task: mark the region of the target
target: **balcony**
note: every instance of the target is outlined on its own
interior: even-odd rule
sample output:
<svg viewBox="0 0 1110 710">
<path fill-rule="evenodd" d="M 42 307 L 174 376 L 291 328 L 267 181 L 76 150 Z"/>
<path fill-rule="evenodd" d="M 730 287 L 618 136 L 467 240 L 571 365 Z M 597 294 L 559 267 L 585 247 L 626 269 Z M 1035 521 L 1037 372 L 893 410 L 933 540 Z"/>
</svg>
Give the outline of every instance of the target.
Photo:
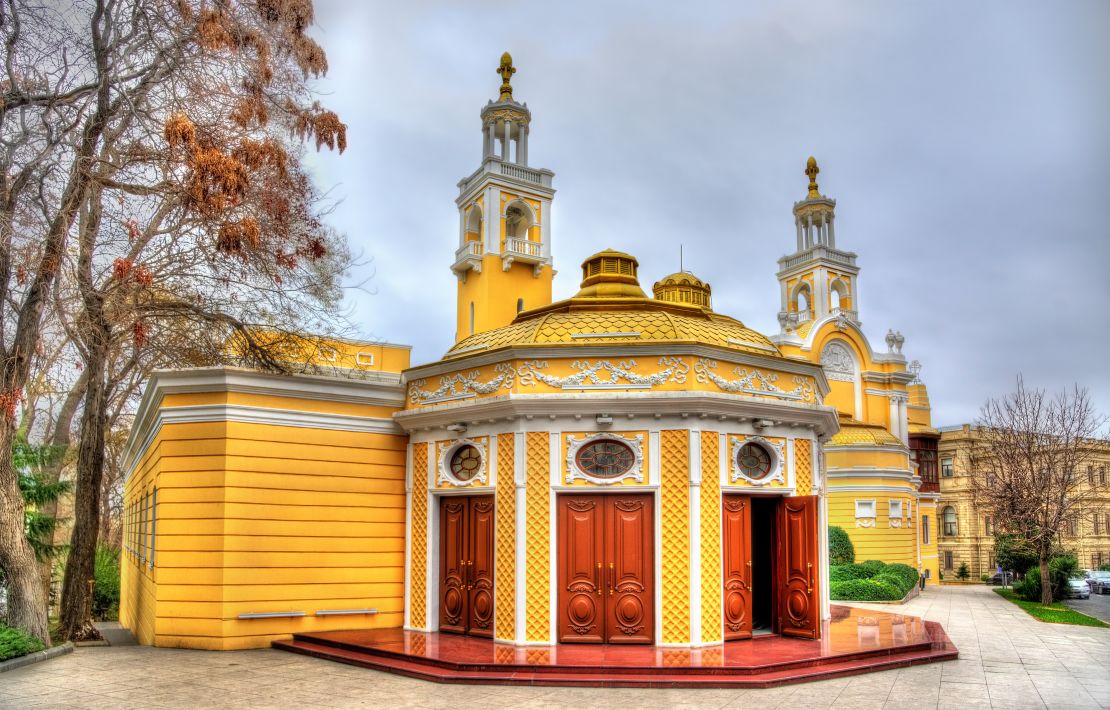
<svg viewBox="0 0 1110 710">
<path fill-rule="evenodd" d="M 458 183 L 460 195 L 467 192 L 486 174 L 502 176 L 532 186 L 544 188 L 550 191 L 552 184 L 553 172 L 546 169 L 538 169 L 503 161 L 497 156 L 488 156 L 479 169 Z"/>
<path fill-rule="evenodd" d="M 451 268 L 458 275 L 463 277 L 468 270 L 473 270 L 477 273 L 481 273 L 482 263 L 482 259 L 484 252 L 482 243 L 478 241 L 474 241 L 466 243 L 455 252 L 455 260 Z"/>
<path fill-rule="evenodd" d="M 542 243 L 526 239 L 509 237 L 506 241 L 502 254 L 502 265 L 504 271 L 508 271 L 514 262 L 519 262 L 533 265 L 534 275 L 538 276 L 544 264 L 548 261 L 543 254 Z"/>
<path fill-rule="evenodd" d="M 843 251 L 823 245 L 815 245 L 801 252 L 780 258 L 779 262 L 781 271 L 785 271 L 813 261 L 824 260 L 830 261 L 840 265 L 852 267 L 856 267 L 856 253 Z"/>
</svg>

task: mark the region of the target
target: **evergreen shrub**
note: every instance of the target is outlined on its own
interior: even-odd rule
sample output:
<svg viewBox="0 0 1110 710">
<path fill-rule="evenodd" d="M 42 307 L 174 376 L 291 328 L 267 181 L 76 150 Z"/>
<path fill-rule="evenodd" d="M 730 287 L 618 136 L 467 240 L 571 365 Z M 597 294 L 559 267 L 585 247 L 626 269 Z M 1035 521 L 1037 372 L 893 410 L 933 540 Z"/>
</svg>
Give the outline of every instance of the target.
<svg viewBox="0 0 1110 710">
<path fill-rule="evenodd" d="M 18 629 L 12 628 L 0 623 L 0 661 L 22 656 L 42 650 L 44 646 L 39 640 Z"/>
<path fill-rule="evenodd" d="M 900 589 L 886 580 L 874 579 L 857 579 L 855 580 L 839 581 L 830 583 L 830 591 L 832 599 L 859 601 L 899 601 L 904 595 Z"/>
<path fill-rule="evenodd" d="M 94 574 L 95 578 L 92 605 L 92 611 L 95 618 L 99 620 L 114 620 L 118 619 L 120 599 L 120 550 L 106 545 L 99 545 L 96 553 Z"/>
<path fill-rule="evenodd" d="M 829 543 L 830 565 L 846 565 L 854 563 L 855 559 L 854 546 L 847 533 L 843 528 L 836 526 L 830 526 L 828 530 L 829 536 Z"/>
</svg>

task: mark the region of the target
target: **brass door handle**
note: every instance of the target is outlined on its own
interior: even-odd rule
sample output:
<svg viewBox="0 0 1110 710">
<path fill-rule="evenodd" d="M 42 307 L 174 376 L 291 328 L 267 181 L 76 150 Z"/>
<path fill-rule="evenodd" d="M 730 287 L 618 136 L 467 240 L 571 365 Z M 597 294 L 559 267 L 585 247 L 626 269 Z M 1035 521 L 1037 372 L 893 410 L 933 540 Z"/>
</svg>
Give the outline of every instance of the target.
<svg viewBox="0 0 1110 710">
<path fill-rule="evenodd" d="M 602 563 L 597 561 L 596 565 L 594 581 L 596 590 L 598 595 L 601 596 L 603 592 L 601 584 L 602 571 L 601 573 Z"/>
<path fill-rule="evenodd" d="M 610 561 L 609 566 L 609 595 L 612 596 L 614 590 L 613 588 L 615 571 L 614 573 L 614 563 Z"/>
<path fill-rule="evenodd" d="M 751 582 L 751 576 L 752 560 L 747 560 L 746 565 L 748 570 L 748 574 L 747 579 L 744 584 L 747 591 L 752 591 Z"/>
<path fill-rule="evenodd" d="M 807 594 L 812 595 L 813 589 L 813 573 L 812 569 L 813 565 L 807 562 L 808 580 Z"/>
</svg>

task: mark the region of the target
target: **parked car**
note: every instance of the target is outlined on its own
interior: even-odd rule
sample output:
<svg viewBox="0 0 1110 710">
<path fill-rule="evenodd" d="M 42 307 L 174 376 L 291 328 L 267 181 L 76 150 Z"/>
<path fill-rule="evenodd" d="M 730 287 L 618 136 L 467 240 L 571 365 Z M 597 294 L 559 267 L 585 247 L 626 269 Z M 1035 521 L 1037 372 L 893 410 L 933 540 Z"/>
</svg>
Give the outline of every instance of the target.
<svg viewBox="0 0 1110 710">
<path fill-rule="evenodd" d="M 987 579 L 986 584 L 995 586 L 999 585 L 1008 586 L 1013 584 L 1013 574 L 1008 571 L 1001 573 L 996 573 Z"/>
<path fill-rule="evenodd" d="M 1070 598 L 1089 599 L 1091 590 L 1085 579 L 1077 577 L 1068 580 L 1067 596 Z"/>
<path fill-rule="evenodd" d="M 1110 594 L 1110 572 L 1100 571 L 1093 571 L 1087 576 L 1086 582 L 1092 594 Z"/>
</svg>

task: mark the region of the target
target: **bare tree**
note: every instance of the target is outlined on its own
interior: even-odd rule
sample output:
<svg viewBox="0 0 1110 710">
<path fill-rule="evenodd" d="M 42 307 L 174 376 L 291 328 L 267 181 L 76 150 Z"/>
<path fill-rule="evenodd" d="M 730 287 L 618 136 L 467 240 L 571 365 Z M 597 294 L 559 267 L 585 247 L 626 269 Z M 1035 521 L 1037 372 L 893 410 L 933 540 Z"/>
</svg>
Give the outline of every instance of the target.
<svg viewBox="0 0 1110 710">
<path fill-rule="evenodd" d="M 1049 562 L 1067 521 L 1078 516 L 1094 490 L 1085 484 L 1083 471 L 1100 444 L 1106 419 L 1094 409 L 1087 390 L 1076 385 L 1051 397 L 1045 390 L 1027 389 L 1019 375 L 1015 391 L 997 399 L 991 399 L 982 407 L 970 453 L 973 491 L 977 504 L 995 520 L 999 531 L 1018 535 L 1029 542 L 1038 555 L 1043 604 L 1052 602 Z"/>
</svg>

